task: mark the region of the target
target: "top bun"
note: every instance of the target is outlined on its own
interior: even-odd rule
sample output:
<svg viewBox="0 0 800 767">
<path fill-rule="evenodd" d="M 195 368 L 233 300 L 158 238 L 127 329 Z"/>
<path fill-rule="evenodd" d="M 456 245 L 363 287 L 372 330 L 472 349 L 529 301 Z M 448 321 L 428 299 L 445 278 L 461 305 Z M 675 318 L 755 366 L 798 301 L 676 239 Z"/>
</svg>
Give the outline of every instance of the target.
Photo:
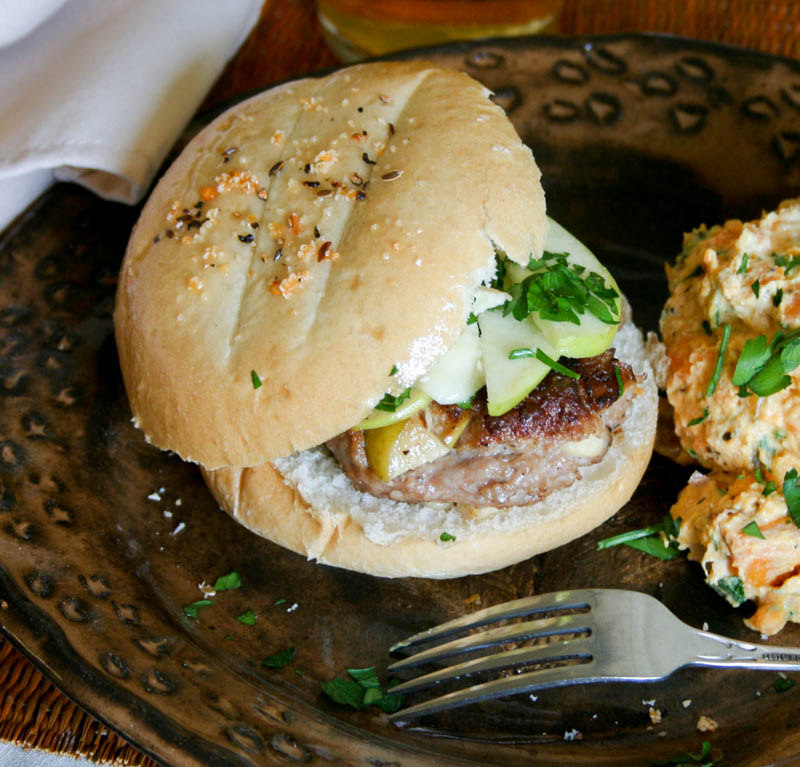
<svg viewBox="0 0 800 767">
<path fill-rule="evenodd" d="M 133 232 L 121 271 L 115 314 L 116 335 L 123 375 L 136 423 L 153 444 L 208 467 L 251 466 L 319 444 L 359 422 L 387 390 L 406 387 L 432 366 L 462 332 L 476 287 L 494 273 L 496 247 L 521 264 L 541 252 L 546 232 L 544 197 L 534 159 L 486 88 L 463 74 L 420 62 L 364 64 L 322 78 L 301 80 L 266 91 L 225 112 L 193 139 L 154 189 Z"/>
</svg>

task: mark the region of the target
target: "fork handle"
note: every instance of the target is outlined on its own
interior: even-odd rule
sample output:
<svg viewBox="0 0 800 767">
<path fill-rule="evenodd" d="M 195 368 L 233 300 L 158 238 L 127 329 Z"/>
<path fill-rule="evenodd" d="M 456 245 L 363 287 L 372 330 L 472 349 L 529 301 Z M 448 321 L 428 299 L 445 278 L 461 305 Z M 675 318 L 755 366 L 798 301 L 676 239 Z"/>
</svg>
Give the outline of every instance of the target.
<svg viewBox="0 0 800 767">
<path fill-rule="evenodd" d="M 708 632 L 698 632 L 704 639 L 713 640 L 712 648 L 717 651 L 697 653 L 690 665 L 721 668 L 749 668 L 767 670 L 800 671 L 800 648 L 764 645 L 739 641 Z"/>
<path fill-rule="evenodd" d="M 772 650 L 768 652 L 759 652 L 748 656 L 709 658 L 697 658 L 691 665 L 708 667 L 754 669 L 784 671 L 800 671 L 800 652 L 776 652 Z"/>
</svg>

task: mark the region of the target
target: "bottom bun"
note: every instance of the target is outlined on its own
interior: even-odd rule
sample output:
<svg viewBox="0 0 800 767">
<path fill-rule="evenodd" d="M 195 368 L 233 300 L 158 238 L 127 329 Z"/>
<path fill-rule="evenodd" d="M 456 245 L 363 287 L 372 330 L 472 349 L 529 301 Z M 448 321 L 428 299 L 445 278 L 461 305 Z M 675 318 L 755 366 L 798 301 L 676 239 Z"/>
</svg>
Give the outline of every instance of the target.
<svg viewBox="0 0 800 767">
<path fill-rule="evenodd" d="M 581 478 L 568 487 L 553 492 L 536 504 L 506 508 L 482 508 L 465 512 L 452 503 L 413 504 L 375 497 L 355 489 L 325 448 L 319 447 L 255 467 L 204 470 L 205 481 L 224 510 L 245 527 L 276 543 L 322 563 L 381 576 L 448 578 L 497 570 L 573 540 L 601 524 L 628 501 L 643 475 L 652 452 L 657 416 L 657 394 L 653 373 L 645 357 L 642 336 L 632 323 L 625 323 L 615 338 L 616 357 L 630 364 L 641 380 L 636 386 L 628 416 L 614 433 L 611 447 L 601 462 L 581 469 Z M 442 532 L 455 540 L 441 541 Z"/>
</svg>

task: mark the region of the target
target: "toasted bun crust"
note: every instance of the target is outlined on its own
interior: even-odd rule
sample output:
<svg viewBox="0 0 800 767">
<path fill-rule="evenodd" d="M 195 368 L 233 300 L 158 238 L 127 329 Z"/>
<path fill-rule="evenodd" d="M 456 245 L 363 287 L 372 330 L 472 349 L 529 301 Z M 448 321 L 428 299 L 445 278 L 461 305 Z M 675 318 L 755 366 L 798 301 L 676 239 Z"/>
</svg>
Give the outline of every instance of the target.
<svg viewBox="0 0 800 767">
<path fill-rule="evenodd" d="M 132 235 L 121 271 L 115 315 L 116 336 L 123 375 L 134 416 L 150 442 L 210 468 L 254 465 L 315 446 L 359 422 L 390 387 L 404 388 L 433 365 L 463 330 L 474 289 L 494 272 L 495 245 L 521 264 L 541 251 L 546 233 L 544 198 L 535 161 L 485 87 L 463 74 L 419 62 L 366 64 L 275 88 L 240 104 L 216 119 L 189 144 L 154 190 Z"/>
<path fill-rule="evenodd" d="M 357 491 L 322 447 L 257 467 L 204 471 L 205 481 L 223 508 L 245 527 L 281 545 L 320 562 L 381 576 L 447 578 L 496 570 L 568 542 L 602 523 L 628 500 L 641 479 L 651 455 L 656 424 L 657 392 L 639 331 L 630 322 L 622 327 L 615 341 L 617 356 L 631 364 L 636 372 L 647 376 L 637 387 L 630 412 L 603 461 L 582 471 L 582 479 L 531 506 L 487 510 L 467 519 L 451 504 L 408 504 L 375 497 Z M 453 542 L 441 543 L 441 532 L 456 536 Z"/>
</svg>

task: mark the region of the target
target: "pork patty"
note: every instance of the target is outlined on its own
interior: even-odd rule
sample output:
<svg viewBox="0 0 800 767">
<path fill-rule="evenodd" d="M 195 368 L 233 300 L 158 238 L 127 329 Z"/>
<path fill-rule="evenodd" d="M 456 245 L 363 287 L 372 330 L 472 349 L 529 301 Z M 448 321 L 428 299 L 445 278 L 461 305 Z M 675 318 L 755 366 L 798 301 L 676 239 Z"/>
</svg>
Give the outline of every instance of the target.
<svg viewBox="0 0 800 767">
<path fill-rule="evenodd" d="M 566 360 L 565 364 L 581 376 L 578 380 L 553 371 L 518 405 L 501 416 L 488 416 L 485 389 L 480 391 L 472 403 L 470 421 L 454 448 L 447 454 L 387 481 L 381 480 L 368 465 L 362 431 L 350 430 L 329 441 L 327 445 L 357 488 L 375 495 L 408 502 L 451 502 L 477 507 L 485 506 L 502 507 L 530 504 L 540 500 L 554 490 L 567 486 L 579 477 L 578 468 L 601 461 L 610 446 L 614 430 L 624 419 L 629 408 L 636 377 L 628 365 L 617 360 L 612 349 L 592 358 Z M 461 417 L 465 411 L 457 405 L 444 406 L 432 403 L 424 414 L 432 431 Z M 622 397 L 619 390 L 617 370 L 623 382 Z"/>
</svg>

